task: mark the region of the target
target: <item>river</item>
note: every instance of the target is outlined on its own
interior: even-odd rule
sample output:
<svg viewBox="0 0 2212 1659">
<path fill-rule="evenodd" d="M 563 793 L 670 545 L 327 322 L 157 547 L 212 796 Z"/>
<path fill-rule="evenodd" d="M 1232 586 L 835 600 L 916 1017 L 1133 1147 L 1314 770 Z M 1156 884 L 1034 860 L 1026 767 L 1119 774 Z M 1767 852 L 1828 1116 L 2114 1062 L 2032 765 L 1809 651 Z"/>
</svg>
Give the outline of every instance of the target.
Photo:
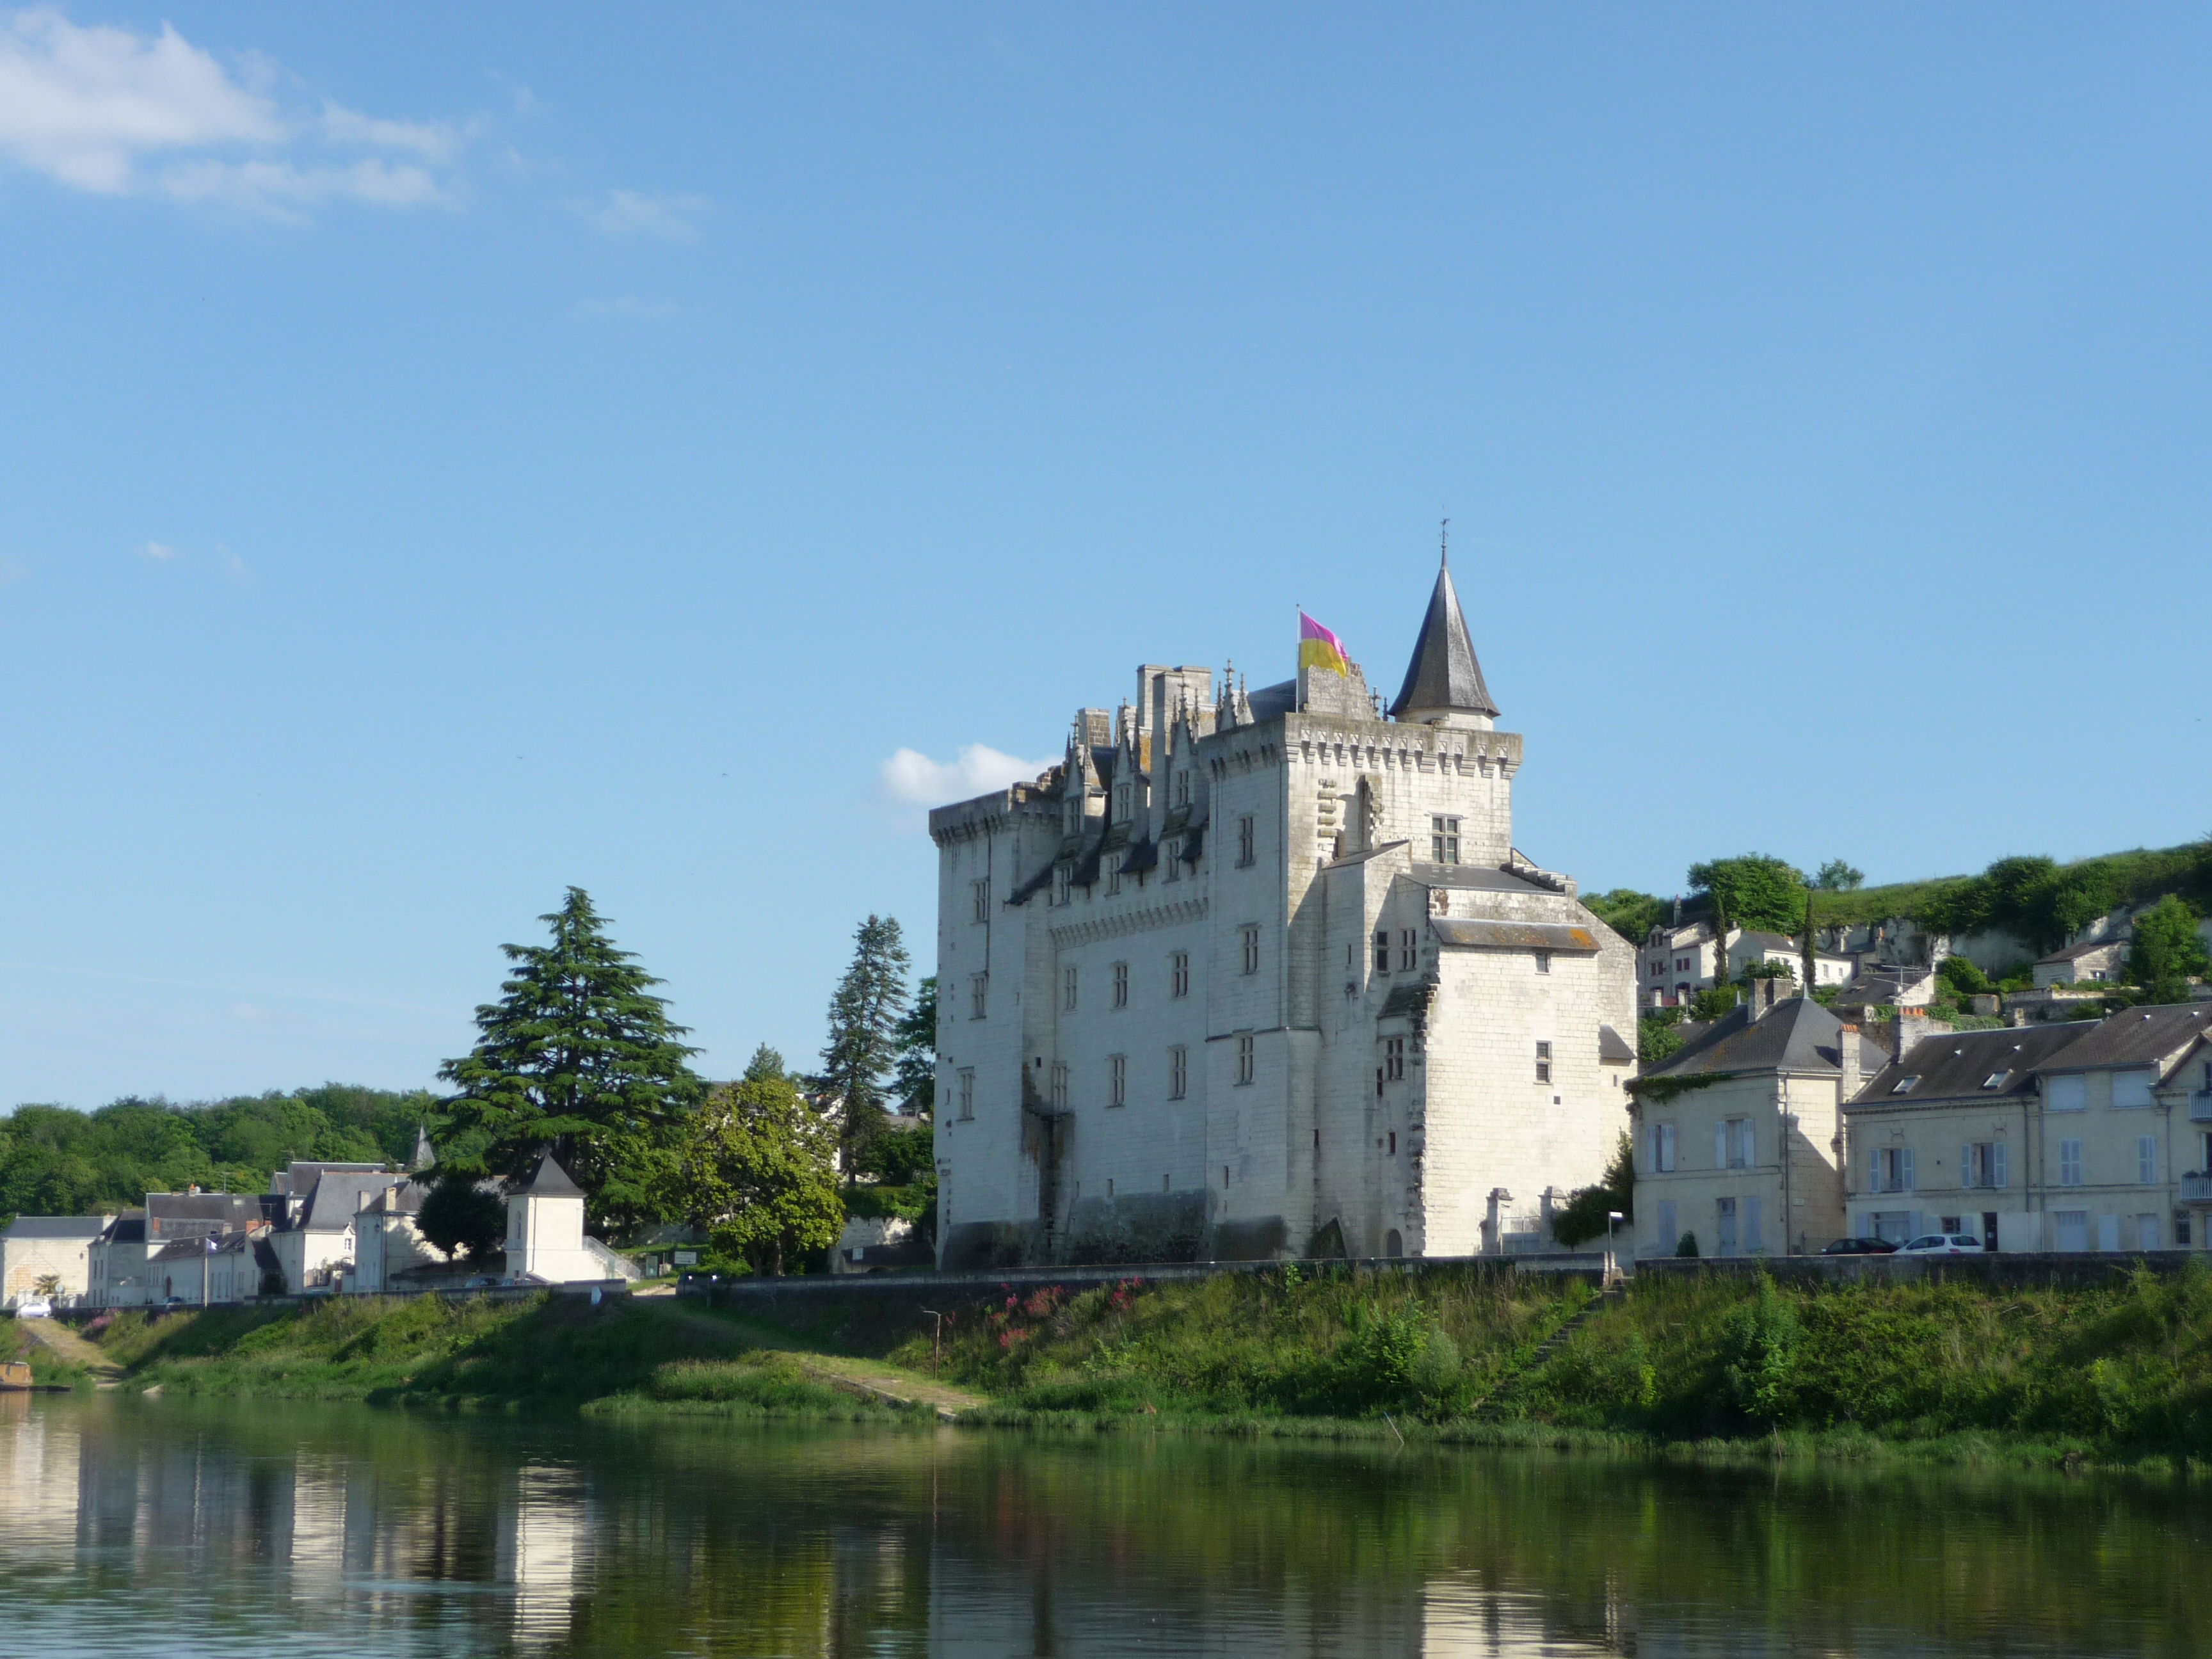
<svg viewBox="0 0 2212 1659">
<path fill-rule="evenodd" d="M 9 1659 L 226 1653 L 387 1655 L 1302 1656 L 2204 1655 L 2212 1644 L 2199 1571 L 2212 1538 L 2203 1498 L 2175 1481 L 1818 1468 L 1689 1469 L 1611 1459 L 1127 1436 L 1066 1439 L 964 1431 L 416 1418 L 361 1407 L 0 1395 L 0 1653 Z"/>
</svg>

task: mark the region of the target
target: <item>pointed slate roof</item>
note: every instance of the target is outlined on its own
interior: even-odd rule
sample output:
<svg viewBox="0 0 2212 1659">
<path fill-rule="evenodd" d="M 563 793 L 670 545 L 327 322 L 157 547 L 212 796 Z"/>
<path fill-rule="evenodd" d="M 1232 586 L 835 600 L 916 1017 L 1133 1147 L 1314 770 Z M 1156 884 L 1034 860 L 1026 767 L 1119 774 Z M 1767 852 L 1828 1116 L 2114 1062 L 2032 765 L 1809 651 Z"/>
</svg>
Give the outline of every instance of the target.
<svg viewBox="0 0 2212 1659">
<path fill-rule="evenodd" d="M 1389 712 L 1395 718 L 1409 709 L 1443 708 L 1495 717 L 1499 712 L 1488 693 L 1449 571 L 1447 565 L 1441 568 L 1402 688 Z"/>
<path fill-rule="evenodd" d="M 433 1167 L 435 1163 L 435 1155 L 427 1135 L 427 1126 L 418 1126 L 418 1136 L 413 1157 L 408 1167 L 411 1173 L 420 1173 Z"/>
<path fill-rule="evenodd" d="M 549 1149 L 544 1155 L 532 1180 L 519 1191 L 535 1196 L 582 1196 L 581 1190 L 556 1161 Z"/>
</svg>

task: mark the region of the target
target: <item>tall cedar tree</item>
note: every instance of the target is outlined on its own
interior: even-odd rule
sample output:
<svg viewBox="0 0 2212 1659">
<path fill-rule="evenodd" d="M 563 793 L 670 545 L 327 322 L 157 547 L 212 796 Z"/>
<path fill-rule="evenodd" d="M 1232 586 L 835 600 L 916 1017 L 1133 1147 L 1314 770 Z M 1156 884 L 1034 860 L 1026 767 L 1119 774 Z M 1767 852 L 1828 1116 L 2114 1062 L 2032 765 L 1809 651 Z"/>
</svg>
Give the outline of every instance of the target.
<svg viewBox="0 0 2212 1659">
<path fill-rule="evenodd" d="M 886 1076 L 894 1072 L 900 1052 L 901 1018 L 907 1006 L 906 975 L 909 960 L 896 920 L 872 915 L 856 930 L 854 958 L 833 994 L 829 1018 L 830 1041 L 823 1052 L 824 1071 L 816 1081 L 837 1121 L 842 1165 L 849 1181 L 860 1172 L 866 1144 L 885 1127 Z"/>
<path fill-rule="evenodd" d="M 677 1041 L 688 1030 L 669 1021 L 665 1000 L 649 992 L 657 981 L 612 944 L 584 890 L 571 887 L 560 910 L 540 919 L 552 927 L 550 945 L 501 947 L 519 969 L 501 987 L 503 1000 L 477 1009 L 482 1038 L 470 1055 L 443 1064 L 438 1075 L 458 1088 L 443 1103 L 450 1119 L 440 1152 L 439 1173 L 525 1178 L 548 1148 L 584 1191 L 592 1223 L 619 1231 L 654 1216 L 656 1178 L 665 1170 L 681 1122 L 696 1106 L 702 1087 L 687 1063 L 696 1050 Z"/>
<path fill-rule="evenodd" d="M 897 1024 L 898 1054 L 895 1069 L 894 1089 L 902 1111 L 924 1119 L 933 1116 L 937 1055 L 936 1034 L 939 1017 L 938 978 L 931 975 L 919 981 L 913 1006 Z"/>
<path fill-rule="evenodd" d="M 835 1134 L 784 1072 L 780 1054 L 763 1044 L 739 1084 L 716 1088 L 689 1121 L 664 1187 L 664 1206 L 707 1231 L 716 1251 L 744 1258 L 757 1270 L 781 1275 L 788 1261 L 833 1244 L 846 1219 L 832 1160 Z"/>
</svg>

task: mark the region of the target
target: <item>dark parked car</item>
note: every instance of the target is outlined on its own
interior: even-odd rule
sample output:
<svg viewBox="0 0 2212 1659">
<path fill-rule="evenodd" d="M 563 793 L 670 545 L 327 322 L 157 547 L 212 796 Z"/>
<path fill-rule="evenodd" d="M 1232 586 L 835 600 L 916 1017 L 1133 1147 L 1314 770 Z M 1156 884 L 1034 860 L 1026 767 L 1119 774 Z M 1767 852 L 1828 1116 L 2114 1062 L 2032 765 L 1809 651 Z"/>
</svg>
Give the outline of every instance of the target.
<svg viewBox="0 0 2212 1659">
<path fill-rule="evenodd" d="M 1875 1238 L 1848 1237 L 1836 1240 L 1823 1249 L 1821 1254 L 1836 1255 L 1893 1254 L 1899 1248 L 1895 1243 Z"/>
</svg>

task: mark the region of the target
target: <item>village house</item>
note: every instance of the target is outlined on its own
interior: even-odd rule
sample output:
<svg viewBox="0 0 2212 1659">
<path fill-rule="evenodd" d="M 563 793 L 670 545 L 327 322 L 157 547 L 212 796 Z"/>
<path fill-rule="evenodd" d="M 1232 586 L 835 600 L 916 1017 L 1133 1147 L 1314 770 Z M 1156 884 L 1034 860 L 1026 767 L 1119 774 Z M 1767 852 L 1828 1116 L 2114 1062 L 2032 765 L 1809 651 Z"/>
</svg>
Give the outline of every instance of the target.
<svg viewBox="0 0 2212 1659">
<path fill-rule="evenodd" d="M 1635 951 L 1579 902 L 1573 881 L 1535 866 L 1512 845 L 1512 790 L 1525 749 L 1498 720 L 1448 569 L 1439 573 L 1402 686 L 1387 716 L 1334 637 L 1310 627 L 1296 678 L 1253 692 L 1204 668 L 1144 665 L 1134 705 L 1079 711 L 1061 764 L 1041 778 L 933 811 L 929 826 L 940 854 L 937 1114 L 941 1264 L 946 1268 L 1024 1261 L 1461 1255 L 1544 1243 L 1550 1203 L 1600 1178 L 1623 1114 L 1636 1011 Z"/>
<path fill-rule="evenodd" d="M 1820 1250 L 1839 1233 L 1844 1208 L 1840 1108 L 1868 1066 L 1881 1064 L 1881 1049 L 1811 999 L 1775 994 L 1787 985 L 1754 981 L 1751 997 L 1638 1079 L 1630 1110 L 1636 1160 L 1635 1254 L 1639 1257 L 1674 1255 L 1689 1236 L 1701 1255 L 1728 1256 Z"/>
<path fill-rule="evenodd" d="M 2208 1006 L 2203 1003 L 2125 1010 L 2099 1021 L 1932 1035 L 1907 1046 L 1846 1107 L 1850 1218 L 1858 1233 L 1894 1238 L 1925 1231 L 1972 1231 L 2004 1250 L 2109 1252 L 2204 1247 L 2203 1212 L 2212 1203 L 2212 1049 L 2207 1044 Z"/>
<path fill-rule="evenodd" d="M 1638 968 L 1638 1001 L 1645 1008 L 1685 1006 L 1698 992 L 1718 984 L 1717 964 L 1724 948 L 1728 981 L 1734 983 L 1751 969 L 1785 969 L 1793 978 L 1802 975 L 1802 942 L 1793 937 L 1765 931 L 1729 927 L 1724 945 L 1717 947 L 1711 922 L 1703 919 L 1653 926 L 1639 951 Z M 1854 954 L 1816 949 L 1814 958 L 1815 988 L 1848 987 L 1859 969 L 1860 958 Z"/>
<path fill-rule="evenodd" d="M 2107 935 L 2071 945 L 2039 958 L 2033 964 L 2034 985 L 2039 988 L 2061 984 L 2118 982 L 2124 975 L 2130 948 L 2128 939 Z"/>
<path fill-rule="evenodd" d="M 57 1287 L 52 1299 L 61 1306 L 84 1299 L 90 1286 L 90 1249 L 115 1218 L 110 1214 L 82 1217 L 19 1216 L 0 1236 L 0 1308 L 11 1309 L 38 1296 L 40 1284 L 51 1279 Z"/>
</svg>

